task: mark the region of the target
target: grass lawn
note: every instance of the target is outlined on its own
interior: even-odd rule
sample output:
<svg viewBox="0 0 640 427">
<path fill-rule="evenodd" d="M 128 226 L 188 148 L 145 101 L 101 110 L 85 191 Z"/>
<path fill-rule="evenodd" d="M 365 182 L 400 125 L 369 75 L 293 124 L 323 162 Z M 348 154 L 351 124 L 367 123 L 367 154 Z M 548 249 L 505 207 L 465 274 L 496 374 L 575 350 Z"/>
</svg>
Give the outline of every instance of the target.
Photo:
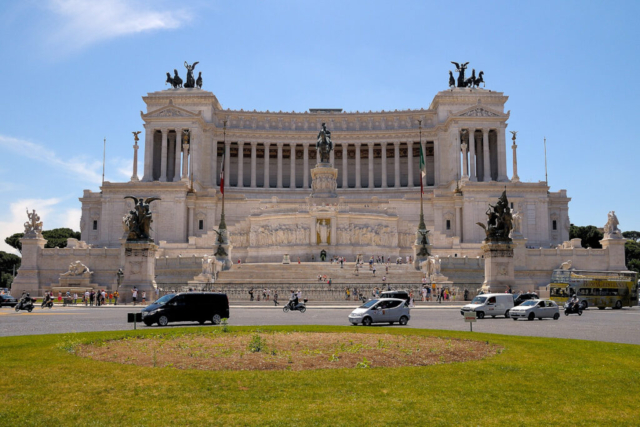
<svg viewBox="0 0 640 427">
<path fill-rule="evenodd" d="M 499 354 L 483 360 L 421 367 L 379 368 L 355 368 L 295 371 L 210 371 L 146 367 L 80 358 L 68 350 L 78 343 L 159 334 L 158 328 L 146 330 L 0 338 L 0 400 L 0 425 L 247 425 L 506 425 L 640 425 L 640 346 L 584 341 L 412 329 L 314 326 L 273 327 L 260 330 L 405 334 L 482 340 L 501 347 Z M 167 338 L 211 330 L 210 326 L 199 328 L 166 328 L 161 331 Z M 231 327 L 231 331 L 252 331 L 256 327 Z"/>
</svg>

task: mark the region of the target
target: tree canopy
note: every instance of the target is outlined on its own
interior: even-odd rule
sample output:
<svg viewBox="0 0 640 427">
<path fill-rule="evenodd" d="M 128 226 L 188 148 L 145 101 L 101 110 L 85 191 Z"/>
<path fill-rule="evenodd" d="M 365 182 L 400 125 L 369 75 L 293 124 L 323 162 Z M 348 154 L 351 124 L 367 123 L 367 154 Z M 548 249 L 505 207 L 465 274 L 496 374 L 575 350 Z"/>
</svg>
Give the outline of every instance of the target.
<svg viewBox="0 0 640 427">
<path fill-rule="evenodd" d="M 18 270 L 21 264 L 21 259 L 19 256 L 2 251 L 0 251 L 0 288 L 8 287 L 12 284 L 14 267 L 16 272 Z"/>
<path fill-rule="evenodd" d="M 604 237 L 603 233 L 599 231 L 597 227 L 591 225 L 587 226 L 576 226 L 573 224 L 571 224 L 570 231 L 570 239 L 579 238 L 581 239 L 581 243 L 583 247 L 587 248 L 589 247 L 595 249 L 602 248 L 602 247 L 599 241 Z"/>
<path fill-rule="evenodd" d="M 58 229 L 46 230 L 41 233 L 47 241 L 44 248 L 53 248 L 57 247 L 62 248 L 66 247 L 68 238 L 80 239 L 81 235 L 81 232 L 76 232 L 68 228 L 56 228 Z M 21 238 L 24 237 L 24 233 L 16 233 L 4 239 L 6 243 L 21 252 L 22 248 L 20 241 Z"/>
</svg>

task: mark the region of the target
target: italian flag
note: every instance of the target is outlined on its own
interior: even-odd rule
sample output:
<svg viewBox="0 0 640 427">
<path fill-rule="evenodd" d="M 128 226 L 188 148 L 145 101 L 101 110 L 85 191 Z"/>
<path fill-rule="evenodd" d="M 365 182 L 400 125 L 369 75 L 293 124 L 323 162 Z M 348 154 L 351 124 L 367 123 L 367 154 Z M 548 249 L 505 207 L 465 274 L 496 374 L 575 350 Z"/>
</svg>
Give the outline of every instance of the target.
<svg viewBox="0 0 640 427">
<path fill-rule="evenodd" d="M 424 178 L 426 175 L 426 171 L 425 154 L 423 151 L 423 147 L 421 143 L 420 146 L 420 152 L 419 165 L 421 173 L 421 178 L 420 182 L 421 186 L 421 194 L 424 194 L 424 188 L 423 181 L 424 183 Z"/>
</svg>

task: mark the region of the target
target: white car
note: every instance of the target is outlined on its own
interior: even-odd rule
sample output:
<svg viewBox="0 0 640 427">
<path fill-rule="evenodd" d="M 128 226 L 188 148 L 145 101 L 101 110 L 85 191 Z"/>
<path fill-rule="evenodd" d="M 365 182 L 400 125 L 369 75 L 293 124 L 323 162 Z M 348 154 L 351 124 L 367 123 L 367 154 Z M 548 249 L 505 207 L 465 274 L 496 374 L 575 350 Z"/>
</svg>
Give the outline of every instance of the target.
<svg viewBox="0 0 640 427">
<path fill-rule="evenodd" d="M 386 323 L 393 324 L 395 321 L 402 325 L 406 325 L 410 318 L 410 309 L 407 302 L 403 299 L 393 298 L 384 298 L 380 299 L 372 299 L 353 311 L 349 316 L 349 321 L 354 325 L 361 324 L 365 326 L 369 326 L 373 323 Z"/>
<path fill-rule="evenodd" d="M 513 320 L 523 319 L 527 319 L 531 321 L 537 318 L 541 320 L 543 318 L 552 318 L 557 321 L 560 317 L 559 312 L 559 307 L 554 301 L 548 300 L 536 299 L 534 300 L 529 300 L 524 302 L 520 305 L 511 309 L 510 311 L 510 315 Z"/>
<path fill-rule="evenodd" d="M 465 312 L 475 311 L 478 319 L 482 319 L 486 316 L 490 316 L 494 318 L 497 316 L 503 316 L 508 319 L 510 310 L 514 307 L 514 299 L 512 294 L 504 293 L 495 293 L 491 294 L 484 294 L 476 296 L 470 303 L 462 307 L 460 313 L 464 316 Z"/>
</svg>

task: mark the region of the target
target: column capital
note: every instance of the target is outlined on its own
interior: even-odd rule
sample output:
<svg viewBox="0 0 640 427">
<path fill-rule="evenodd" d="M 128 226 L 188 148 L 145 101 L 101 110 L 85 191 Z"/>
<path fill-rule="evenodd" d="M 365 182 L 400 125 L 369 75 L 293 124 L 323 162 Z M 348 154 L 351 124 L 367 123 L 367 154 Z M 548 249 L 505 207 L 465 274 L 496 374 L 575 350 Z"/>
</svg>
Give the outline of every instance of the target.
<svg viewBox="0 0 640 427">
<path fill-rule="evenodd" d="M 167 127 L 162 127 L 158 129 L 161 131 L 163 135 L 167 133 L 168 133 L 169 128 Z"/>
<path fill-rule="evenodd" d="M 250 142 L 252 149 L 257 148 L 258 142 L 256 141 L 252 141 Z"/>
<path fill-rule="evenodd" d="M 356 142 L 352 142 L 352 143 L 354 146 L 359 147 L 362 145 L 362 141 L 354 141 Z"/>
<path fill-rule="evenodd" d="M 380 143 L 382 148 L 386 148 L 386 147 L 388 143 L 385 141 L 386 142 L 382 142 Z"/>
<path fill-rule="evenodd" d="M 284 143 L 280 142 L 277 142 L 276 144 L 279 150 L 280 149 L 283 147 Z"/>
<path fill-rule="evenodd" d="M 488 135 L 488 134 L 491 129 L 492 128 L 482 128 L 483 135 L 486 135 L 484 134 Z"/>
<path fill-rule="evenodd" d="M 244 145 L 245 141 L 241 140 L 240 140 L 238 141 L 237 142 L 238 146 L 240 147 Z"/>
<path fill-rule="evenodd" d="M 261 141 L 264 146 L 265 144 L 265 147 L 269 147 L 271 145 L 271 141 Z"/>
<path fill-rule="evenodd" d="M 376 142 L 374 141 L 370 141 L 366 143 L 368 144 L 367 145 L 371 148 L 373 148 Z"/>
</svg>

